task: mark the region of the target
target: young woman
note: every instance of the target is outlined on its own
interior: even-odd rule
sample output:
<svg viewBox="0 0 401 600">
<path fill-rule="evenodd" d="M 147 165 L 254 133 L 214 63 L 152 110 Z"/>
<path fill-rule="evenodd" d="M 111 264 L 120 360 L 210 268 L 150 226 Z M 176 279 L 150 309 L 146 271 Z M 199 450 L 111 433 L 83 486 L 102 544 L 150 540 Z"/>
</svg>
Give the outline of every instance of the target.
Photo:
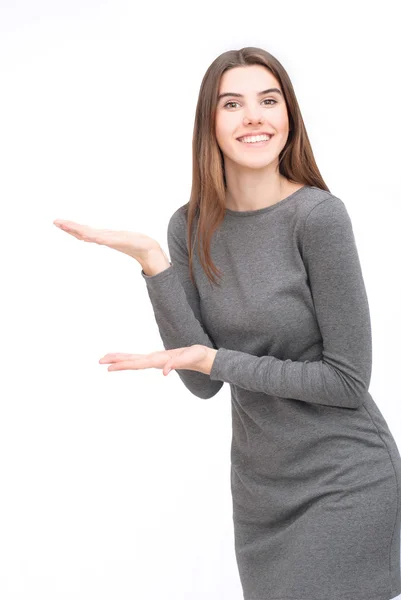
<svg viewBox="0 0 401 600">
<path fill-rule="evenodd" d="M 209 67 L 202 82 L 196 112 L 193 142 L 193 185 L 190 200 L 174 212 L 167 227 L 170 262 L 157 242 L 142 234 L 101 230 L 59 220 L 54 222 L 78 238 L 108 246 L 133 256 L 140 264 L 165 350 L 147 355 L 109 354 L 99 361 L 110 364 L 109 370 L 150 368 L 175 369 L 187 389 L 199 398 L 211 399 L 226 382 L 230 384 L 232 405 L 231 483 L 236 556 L 245 600 L 389 600 L 401 593 L 400 571 L 401 457 L 389 427 L 369 392 L 372 358 L 369 306 L 350 217 L 343 202 L 329 191 L 318 170 L 290 78 L 278 60 L 262 49 L 250 47 L 223 53 Z"/>
</svg>

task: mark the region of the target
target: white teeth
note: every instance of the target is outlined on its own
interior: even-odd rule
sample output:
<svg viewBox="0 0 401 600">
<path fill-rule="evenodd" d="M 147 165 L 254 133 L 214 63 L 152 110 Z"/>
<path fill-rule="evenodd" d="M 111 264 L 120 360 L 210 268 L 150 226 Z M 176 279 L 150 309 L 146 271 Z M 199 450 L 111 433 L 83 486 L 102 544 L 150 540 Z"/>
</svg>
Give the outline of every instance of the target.
<svg viewBox="0 0 401 600">
<path fill-rule="evenodd" d="M 265 135 L 262 135 L 258 136 L 250 136 L 244 137 L 239 140 L 241 142 L 249 143 L 253 143 L 261 141 L 266 141 L 270 140 L 271 136 Z"/>
</svg>

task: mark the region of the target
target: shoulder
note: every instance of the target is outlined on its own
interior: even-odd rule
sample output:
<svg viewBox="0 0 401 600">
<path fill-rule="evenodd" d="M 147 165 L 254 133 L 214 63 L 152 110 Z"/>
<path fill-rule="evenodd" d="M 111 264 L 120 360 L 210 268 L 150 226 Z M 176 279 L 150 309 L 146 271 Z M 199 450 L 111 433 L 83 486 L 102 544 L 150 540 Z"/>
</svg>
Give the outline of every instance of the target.
<svg viewBox="0 0 401 600">
<path fill-rule="evenodd" d="M 182 236 L 182 235 L 186 230 L 187 222 L 186 218 L 187 210 L 187 205 L 183 205 L 176 210 L 175 211 L 170 218 L 168 225 L 168 231 L 176 235 Z"/>
<path fill-rule="evenodd" d="M 188 229 L 187 220 L 188 203 L 177 208 L 169 219 L 167 230 L 167 236 L 169 245 L 175 245 L 188 252 L 187 233 Z M 192 240 L 195 234 L 192 231 Z"/>
<path fill-rule="evenodd" d="M 306 192 L 302 202 L 297 205 L 298 213 L 298 218 L 304 235 L 311 231 L 323 228 L 332 228 L 336 225 L 350 225 L 350 218 L 345 204 L 341 199 L 330 192 L 316 187 L 310 187 Z"/>
<path fill-rule="evenodd" d="M 345 204 L 340 198 L 324 190 L 313 188 L 313 192 L 303 205 L 301 218 L 299 219 L 300 225 L 301 252 L 305 261 L 309 255 L 322 256 L 329 252 L 337 256 L 344 256 L 350 248 L 355 249 L 355 241 L 351 219 Z"/>
<path fill-rule="evenodd" d="M 168 225 L 168 232 L 182 239 L 187 243 L 188 225 L 188 216 L 189 202 L 177 208 L 170 218 Z M 197 230 L 198 218 L 195 214 L 194 223 L 192 227 L 192 241 L 194 241 L 195 231 Z"/>
<path fill-rule="evenodd" d="M 305 219 L 318 207 L 324 211 L 336 210 L 336 208 L 344 204 L 342 200 L 330 192 L 313 186 L 308 186 L 303 196 L 302 201 L 297 206 L 299 212 L 299 216 L 304 216 Z M 316 211 L 320 213 L 320 210 Z"/>
</svg>

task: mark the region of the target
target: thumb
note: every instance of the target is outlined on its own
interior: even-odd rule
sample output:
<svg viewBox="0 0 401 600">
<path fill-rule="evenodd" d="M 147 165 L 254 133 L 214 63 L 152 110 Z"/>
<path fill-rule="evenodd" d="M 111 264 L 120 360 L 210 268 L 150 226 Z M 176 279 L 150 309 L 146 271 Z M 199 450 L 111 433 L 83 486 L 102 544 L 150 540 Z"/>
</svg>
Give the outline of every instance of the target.
<svg viewBox="0 0 401 600">
<path fill-rule="evenodd" d="M 168 375 L 170 371 L 174 369 L 174 368 L 171 362 L 167 362 L 169 363 L 166 363 L 163 369 L 163 373 L 166 377 Z"/>
</svg>

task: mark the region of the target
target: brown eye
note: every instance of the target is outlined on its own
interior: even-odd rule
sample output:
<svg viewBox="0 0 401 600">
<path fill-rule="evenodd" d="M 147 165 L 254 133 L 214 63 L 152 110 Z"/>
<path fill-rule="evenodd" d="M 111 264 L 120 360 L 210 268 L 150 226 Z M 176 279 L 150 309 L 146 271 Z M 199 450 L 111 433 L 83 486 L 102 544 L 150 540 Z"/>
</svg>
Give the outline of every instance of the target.
<svg viewBox="0 0 401 600">
<path fill-rule="evenodd" d="M 238 102 L 234 101 L 229 101 L 223 106 L 226 107 L 229 105 L 238 104 Z M 277 102 L 277 101 L 273 99 L 266 99 L 262 101 L 265 102 L 273 102 L 275 105 Z"/>
</svg>

